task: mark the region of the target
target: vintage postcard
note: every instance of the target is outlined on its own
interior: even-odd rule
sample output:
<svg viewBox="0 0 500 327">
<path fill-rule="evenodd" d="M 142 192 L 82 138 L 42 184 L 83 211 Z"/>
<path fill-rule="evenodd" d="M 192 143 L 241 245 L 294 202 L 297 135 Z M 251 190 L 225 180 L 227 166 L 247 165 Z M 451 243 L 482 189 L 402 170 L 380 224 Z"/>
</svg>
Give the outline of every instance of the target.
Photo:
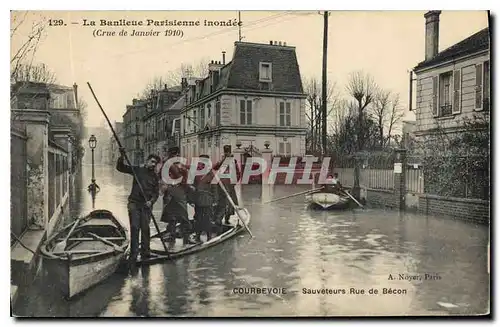
<svg viewBox="0 0 500 327">
<path fill-rule="evenodd" d="M 11 315 L 17 317 L 273 317 L 490 316 L 490 186 L 491 36 L 489 11 L 407 11 L 74 11 L 12 11 L 10 24 L 11 246 Z"/>
</svg>

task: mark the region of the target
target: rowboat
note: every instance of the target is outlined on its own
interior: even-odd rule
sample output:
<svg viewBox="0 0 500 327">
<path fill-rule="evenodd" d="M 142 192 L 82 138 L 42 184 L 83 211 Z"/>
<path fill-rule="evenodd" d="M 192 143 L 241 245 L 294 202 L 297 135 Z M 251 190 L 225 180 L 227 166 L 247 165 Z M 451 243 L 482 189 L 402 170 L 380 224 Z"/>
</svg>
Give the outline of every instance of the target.
<svg viewBox="0 0 500 327">
<path fill-rule="evenodd" d="M 350 207 L 352 202 L 350 198 L 346 195 L 341 195 L 333 193 L 323 192 L 318 192 L 312 194 L 306 195 L 306 201 L 308 202 L 311 209 L 330 210 L 339 210 L 346 209 Z"/>
<path fill-rule="evenodd" d="M 183 241 L 180 233 L 177 233 L 175 242 L 164 243 L 167 245 L 168 252 L 166 252 L 161 239 L 163 232 L 152 235 L 150 244 L 151 256 L 147 258 L 138 257 L 137 262 L 139 264 L 150 264 L 178 259 L 185 256 L 213 247 L 245 231 L 244 225 L 240 222 L 237 214 L 236 213 L 230 217 L 229 224 L 223 224 L 222 227 L 223 228 L 222 233 L 216 236 L 213 234 L 212 238 L 208 241 L 204 232 L 201 236 L 201 243 L 183 246 Z M 246 225 L 249 225 L 251 218 L 250 212 L 245 208 L 239 208 L 238 211 Z M 192 226 L 195 222 L 191 219 L 190 219 Z M 214 227 L 213 232 L 215 232 L 215 225 Z"/>
<path fill-rule="evenodd" d="M 56 276 L 57 284 L 64 297 L 70 299 L 101 282 L 113 274 L 116 270 L 129 249 L 129 240 L 127 231 L 120 221 L 108 210 L 94 210 L 87 215 L 64 227 L 42 245 L 41 251 L 43 258 L 43 266 L 49 275 Z"/>
</svg>

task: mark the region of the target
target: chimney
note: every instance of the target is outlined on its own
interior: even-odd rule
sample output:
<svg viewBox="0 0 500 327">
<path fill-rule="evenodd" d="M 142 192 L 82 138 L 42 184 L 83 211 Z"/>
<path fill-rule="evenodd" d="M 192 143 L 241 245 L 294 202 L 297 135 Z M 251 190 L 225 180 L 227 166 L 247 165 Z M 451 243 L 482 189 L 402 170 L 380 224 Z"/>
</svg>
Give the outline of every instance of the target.
<svg viewBox="0 0 500 327">
<path fill-rule="evenodd" d="M 283 46 L 286 46 L 287 45 L 286 42 L 283 42 Z"/>
<path fill-rule="evenodd" d="M 167 89 L 167 84 L 164 84 L 164 89 L 167 90 L 168 88 Z"/>
<path fill-rule="evenodd" d="M 222 64 L 225 65 L 225 56 L 226 52 L 224 51 L 222 51 L 222 60 L 223 58 Z"/>
<path fill-rule="evenodd" d="M 217 71 L 221 68 L 223 64 L 222 65 L 221 61 L 212 60 L 209 65 L 209 72 L 216 71 Z"/>
<path fill-rule="evenodd" d="M 424 16 L 426 21 L 425 40 L 425 60 L 429 60 L 433 58 L 437 54 L 439 50 L 439 17 L 441 13 L 440 10 L 428 11 Z"/>
<path fill-rule="evenodd" d="M 78 87 L 76 83 L 75 84 L 74 82 L 73 87 L 75 102 L 75 107 L 78 108 Z"/>
<path fill-rule="evenodd" d="M 274 45 L 278 45 L 278 42 L 276 41 L 273 42 Z"/>
<path fill-rule="evenodd" d="M 280 47 L 282 44 L 282 42 L 280 40 L 278 44 Z"/>
<path fill-rule="evenodd" d="M 186 89 L 188 85 L 187 78 L 183 77 L 181 80 L 181 88 L 182 90 Z"/>
</svg>

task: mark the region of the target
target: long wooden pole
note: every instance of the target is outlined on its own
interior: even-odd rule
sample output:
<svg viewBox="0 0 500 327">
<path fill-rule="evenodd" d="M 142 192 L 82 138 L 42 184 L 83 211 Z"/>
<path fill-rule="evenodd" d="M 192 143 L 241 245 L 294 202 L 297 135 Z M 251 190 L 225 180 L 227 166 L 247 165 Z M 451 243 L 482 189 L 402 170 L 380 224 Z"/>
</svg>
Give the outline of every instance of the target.
<svg viewBox="0 0 500 327">
<path fill-rule="evenodd" d="M 98 100 L 89 82 L 86 82 L 93 96 L 105 118 L 110 128 L 119 147 L 119 148 L 123 148 L 121 143 L 109 119 L 101 105 Z M 131 163 L 126 153 L 124 151 L 122 154 L 125 158 L 132 171 L 133 176 L 137 183 L 140 191 L 144 199 L 148 201 L 144 191 L 141 184 Z M 160 235 L 160 230 L 155 217 L 152 212 L 152 208 L 147 208 L 157 231 Z M 166 245 L 161 236 L 160 239 L 166 252 L 168 257 L 170 258 L 170 254 Z"/>
<path fill-rule="evenodd" d="M 312 193 L 320 190 L 324 188 L 322 187 L 318 188 L 313 188 L 313 189 L 301 192 L 286 196 L 274 199 L 264 202 L 264 204 L 266 204 L 277 201 L 293 197 L 306 194 L 308 193 Z"/>
</svg>

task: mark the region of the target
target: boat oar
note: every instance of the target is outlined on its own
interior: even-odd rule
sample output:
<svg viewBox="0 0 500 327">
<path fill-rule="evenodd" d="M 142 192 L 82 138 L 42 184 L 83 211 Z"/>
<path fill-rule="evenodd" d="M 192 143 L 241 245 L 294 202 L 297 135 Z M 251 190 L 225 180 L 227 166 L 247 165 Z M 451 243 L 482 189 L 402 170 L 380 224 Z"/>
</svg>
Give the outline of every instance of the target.
<svg viewBox="0 0 500 327">
<path fill-rule="evenodd" d="M 74 223 L 70 230 L 64 239 L 60 242 L 55 245 L 53 249 L 54 252 L 60 252 L 65 250 L 66 249 L 68 240 L 71 235 L 74 231 L 77 226 L 83 217 L 78 217 Z"/>
<path fill-rule="evenodd" d="M 345 193 L 355 202 L 362 208 L 364 208 L 364 206 L 359 202 L 347 191 L 342 191 Z"/>
<path fill-rule="evenodd" d="M 119 148 L 123 148 L 121 143 L 109 119 L 101 105 L 98 100 L 89 82 L 87 84 L 94 98 L 106 120 L 111 130 Z M 145 200 L 148 201 L 144 191 L 141 184 L 131 163 L 128 157 L 124 151 L 122 154 L 125 158 L 130 168 L 131 168 L 132 174 L 139 187 L 140 192 Z M 148 211 L 151 217 L 156 229 L 159 234 L 160 230 L 157 222 L 150 207 Z M 170 253 L 165 243 L 161 237 L 160 239 L 168 258 L 170 259 Z"/>
<path fill-rule="evenodd" d="M 323 189 L 323 187 L 319 187 L 321 188 L 317 188 L 301 192 L 286 196 L 274 199 L 264 202 L 264 204 L 266 204 L 277 201 L 293 197 L 310 193 Z"/>
<path fill-rule="evenodd" d="M 234 209 L 239 219 L 242 223 L 249 234 L 250 234 L 251 238 L 255 238 L 254 237 L 247 225 L 241 216 L 240 212 L 239 211 L 231 197 L 224 185 L 220 179 L 217 173 L 217 172 L 213 174 L 218 184 L 225 194 L 231 205 Z"/>
<path fill-rule="evenodd" d="M 88 233 L 88 235 L 89 235 L 96 239 L 101 241 L 106 244 L 112 246 L 116 251 L 123 252 L 123 249 L 119 246 L 118 245 L 103 238 L 93 233 Z"/>
</svg>

